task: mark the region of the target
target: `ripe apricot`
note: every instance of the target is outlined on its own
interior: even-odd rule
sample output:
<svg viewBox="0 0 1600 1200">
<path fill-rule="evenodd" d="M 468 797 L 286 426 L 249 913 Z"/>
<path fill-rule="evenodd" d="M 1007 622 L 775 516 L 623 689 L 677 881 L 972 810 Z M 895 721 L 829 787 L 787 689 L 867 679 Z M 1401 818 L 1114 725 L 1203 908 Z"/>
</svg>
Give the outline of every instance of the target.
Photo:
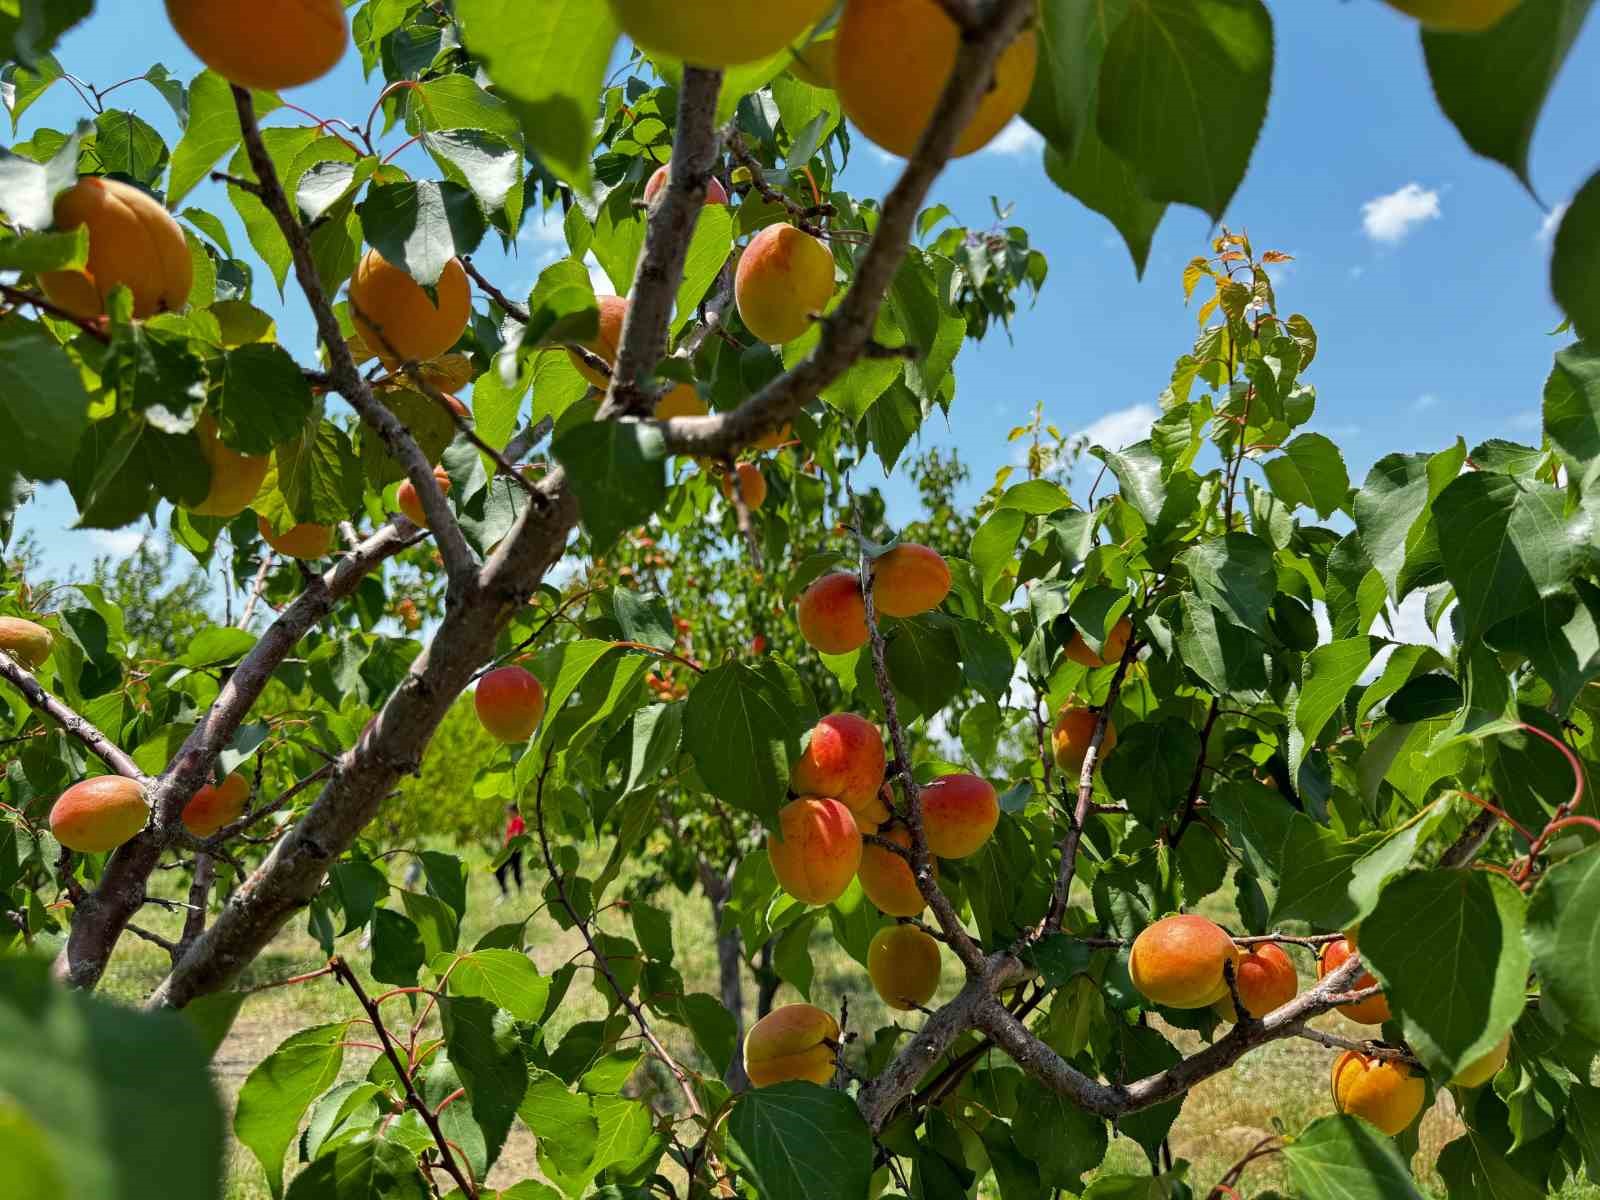
<svg viewBox="0 0 1600 1200">
<path fill-rule="evenodd" d="M 1440 30 L 1471 32 L 1486 30 L 1499 23 L 1522 0 L 1388 0 L 1392 7 L 1418 19 L 1423 25 Z"/>
<path fill-rule="evenodd" d="M 1508 1058 L 1511 1040 L 1510 1031 L 1486 1054 L 1461 1069 L 1450 1081 L 1452 1085 L 1467 1088 L 1475 1088 L 1487 1082 L 1497 1074 Z"/>
<path fill-rule="evenodd" d="M 471 292 L 466 272 L 457 258 L 449 260 L 436 285 L 437 302 L 406 271 L 391 264 L 374 249 L 367 250 L 349 283 L 349 295 L 356 331 L 391 371 L 406 361 L 427 362 L 447 353 L 465 330 L 471 314 Z"/>
<path fill-rule="evenodd" d="M 769 834 L 766 847 L 778 883 L 790 895 L 809 904 L 827 905 L 844 893 L 859 867 L 862 849 L 861 833 L 848 807 L 827 797 L 803 796 L 780 808 L 778 829 Z"/>
<path fill-rule="evenodd" d="M 852 573 L 836 572 L 821 576 L 806 588 L 797 601 L 797 620 L 802 637 L 812 647 L 824 653 L 844 654 L 859 648 L 869 640 L 864 600 L 861 595 L 859 577 Z"/>
<path fill-rule="evenodd" d="M 257 496 L 271 464 L 270 455 L 253 456 L 234 451 L 222 442 L 216 423 L 209 414 L 203 414 L 196 426 L 201 452 L 210 469 L 211 475 L 208 494 L 200 504 L 191 507 L 190 511 L 196 515 L 231 518 L 243 511 Z"/>
<path fill-rule="evenodd" d="M 643 194 L 643 200 L 647 208 L 652 208 L 668 184 L 670 175 L 670 164 L 663 164 L 651 176 L 647 182 Z M 705 205 L 728 205 L 729 199 L 725 187 L 713 176 L 707 181 Z"/>
<path fill-rule="evenodd" d="M 827 1013 L 809 1004 L 791 1004 L 776 1009 L 755 1023 L 747 1033 L 744 1045 L 744 1061 L 746 1072 L 754 1086 L 763 1087 L 794 1080 L 807 1080 L 825 1087 L 831 1080 L 835 1070 L 835 1049 L 826 1043 L 838 1043 L 840 1031 L 837 1022 Z"/>
<path fill-rule="evenodd" d="M 619 349 L 629 301 L 619 296 L 599 296 L 597 300 L 597 332 L 593 337 L 579 344 L 610 366 L 614 365 Z M 603 391 L 609 386 L 609 376 L 594 369 L 580 356 L 569 349 L 568 353 L 574 365 L 587 381 Z"/>
<path fill-rule="evenodd" d="M 866 799 L 855 805 L 847 804 L 863 834 L 877 832 L 882 825 L 890 819 L 892 808 L 892 795 L 887 785 L 885 785 Z"/>
<path fill-rule="evenodd" d="M 536 677 L 522 667 L 513 665 L 490 671 L 479 680 L 474 697 L 475 710 L 484 729 L 499 740 L 509 743 L 526 742 L 542 720 L 546 702 L 543 688 Z"/>
<path fill-rule="evenodd" d="M 1338 1010 L 1349 1019 L 1361 1024 L 1380 1025 L 1390 1019 L 1391 1011 L 1385 995 L 1380 993 L 1361 1001 L 1339 1006 Z M 1323 978 L 1348 960 L 1357 951 L 1348 937 L 1326 944 L 1318 955 L 1318 978 Z M 1348 989 L 1359 990 L 1373 986 L 1378 982 L 1372 974 L 1364 972 Z"/>
<path fill-rule="evenodd" d="M 909 863 L 894 853 L 872 844 L 864 844 L 858 877 L 869 900 L 887 916 L 914 917 L 922 912 L 926 903 L 918 888 Z M 901 825 L 882 835 L 885 839 L 909 850 L 911 846 L 910 832 Z M 932 866 L 937 879 L 937 861 Z"/>
<path fill-rule="evenodd" d="M 1298 990 L 1298 979 L 1293 962 L 1285 951 L 1275 943 L 1259 943 L 1248 948 L 1235 960 L 1235 978 L 1240 997 L 1250 1017 L 1261 1018 L 1294 998 Z M 1237 1019 L 1231 995 L 1226 990 L 1212 1007 L 1226 1021 L 1234 1023 Z"/>
<path fill-rule="evenodd" d="M 1150 924 L 1134 939 L 1128 966 L 1133 983 L 1144 996 L 1156 1004 L 1179 1009 L 1206 1008 L 1227 995 L 1222 963 L 1239 958 L 1237 948 L 1223 928 L 1203 917 L 1191 914 L 1167 917 Z"/>
<path fill-rule="evenodd" d="M 853 713 L 834 713 L 822 718 L 812 730 L 809 742 L 791 771 L 791 785 L 796 792 L 833 797 L 853 810 L 871 806 L 882 786 L 886 760 L 882 734 L 874 724 Z"/>
<path fill-rule="evenodd" d="M 787 343 L 807 333 L 814 315 L 823 313 L 834 293 L 835 262 L 827 246 L 814 236 L 788 224 L 774 224 L 759 232 L 741 254 L 735 276 L 735 299 L 741 319 L 755 337 L 770 344 Z"/>
<path fill-rule="evenodd" d="M 964 858 L 974 853 L 988 841 L 998 823 L 1000 812 L 996 791 L 988 781 L 967 772 L 941 776 L 920 790 L 924 833 L 928 848 L 937 856 L 949 859 Z"/>
<path fill-rule="evenodd" d="M 764 452 L 776 450 L 781 448 L 793 439 L 793 428 L 791 423 L 785 423 L 780 429 L 765 435 L 753 444 L 753 449 Z"/>
<path fill-rule="evenodd" d="M 133 315 L 141 320 L 162 312 L 181 310 L 187 302 L 193 279 L 192 262 L 182 230 L 164 206 L 140 189 L 119 181 L 85 176 L 54 199 L 54 228 L 64 232 L 87 226 L 89 237 L 88 261 L 82 270 L 40 272 L 39 285 L 52 302 L 81 319 L 103 315 L 107 298 L 116 286 L 126 286 L 133 295 Z"/>
<path fill-rule="evenodd" d="M 962 34 L 937 0 L 848 0 L 840 21 L 834 67 L 835 83 L 844 111 L 869 139 L 892 153 L 909 158 L 930 122 L 956 61 Z M 1037 39 L 1029 27 L 1001 54 L 993 81 L 955 145 L 952 156 L 961 157 L 981 149 L 1021 110 L 1031 90 L 1037 63 Z"/>
<path fill-rule="evenodd" d="M 208 838 L 239 818 L 243 813 L 250 792 L 249 781 L 240 773 L 229 774 L 220 784 L 208 784 L 200 788 L 186 805 L 182 813 L 182 821 L 190 833 L 197 837 Z"/>
<path fill-rule="evenodd" d="M 1078 706 L 1070 699 L 1059 712 L 1052 736 L 1053 753 L 1056 766 L 1076 779 L 1080 774 L 1100 714 L 1095 710 Z M 1117 736 L 1114 724 L 1108 719 L 1096 762 L 1097 766 L 1103 762 L 1115 745 Z"/>
<path fill-rule="evenodd" d="M 1067 657 L 1070 661 L 1091 668 L 1100 668 L 1120 660 L 1132 634 L 1132 623 L 1125 617 L 1119 620 L 1105 639 L 1101 653 L 1097 654 L 1087 643 L 1080 632 L 1075 631 L 1065 651 Z"/>
<path fill-rule="evenodd" d="M 421 528 L 426 529 L 430 526 L 417 489 L 410 479 L 403 480 L 397 490 L 397 503 L 402 513 Z M 448 474 L 442 465 L 436 465 L 433 471 L 434 478 L 441 491 L 447 496 L 451 491 L 452 483 Z"/>
<path fill-rule="evenodd" d="M 644 50 L 706 67 L 723 67 L 765 59 L 799 37 L 832 9 L 833 0 L 609 0 L 614 14 L 623 31 Z"/>
<path fill-rule="evenodd" d="M 334 530 L 331 526 L 312 523 L 299 523 L 280 533 L 274 533 L 271 524 L 263 517 L 258 517 L 258 528 L 263 540 L 277 552 L 293 559 L 318 559 L 326 556 L 332 551 Z"/>
<path fill-rule="evenodd" d="M 902 543 L 875 560 L 872 567 L 873 595 L 877 613 L 893 617 L 911 617 L 938 607 L 950 590 L 951 574 L 948 565 L 939 553 L 926 546 L 914 543 Z"/>
<path fill-rule="evenodd" d="M 179 36 L 206 66 L 238 86 L 262 90 L 277 90 L 310 83 L 334 69 L 350 41 L 341 0 L 165 0 L 169 19 Z"/>
<path fill-rule="evenodd" d="M 753 510 L 760 508 L 767 497 L 768 486 L 759 468 L 749 463 L 738 463 L 733 476 L 724 475 L 721 482 L 721 489 L 725 498 L 732 502 L 732 482 L 735 476 L 738 481 L 740 494 L 747 508 Z"/>
<path fill-rule="evenodd" d="M 940 949 L 936 940 L 915 926 L 897 924 L 883 928 L 873 938 L 868 949 L 868 972 L 877 993 L 889 1008 L 903 1011 L 924 1007 L 937 991 L 941 972 Z"/>
<path fill-rule="evenodd" d="M 694 385 L 684 383 L 676 386 L 656 404 L 653 415 L 658 420 L 667 420 L 675 417 L 704 416 L 710 411 Z"/>
<path fill-rule="evenodd" d="M 0 617 L 0 650 L 8 654 L 27 670 L 34 670 L 49 656 L 53 643 L 53 635 L 45 627 L 21 618 Z"/>
<path fill-rule="evenodd" d="M 104 853 L 115 849 L 139 833 L 147 823 L 149 812 L 140 786 L 132 780 L 119 776 L 102 776 L 75 784 L 60 795 L 51 809 L 50 824 L 52 833 L 64 847 L 82 853 Z"/>
<path fill-rule="evenodd" d="M 1365 1119 L 1386 1134 L 1393 1136 L 1408 1128 L 1419 1114 L 1426 1096 L 1424 1079 L 1401 1062 L 1368 1056 L 1348 1049 L 1335 1058 L 1331 1072 L 1331 1085 L 1334 1102 L 1339 1112 Z"/>
</svg>

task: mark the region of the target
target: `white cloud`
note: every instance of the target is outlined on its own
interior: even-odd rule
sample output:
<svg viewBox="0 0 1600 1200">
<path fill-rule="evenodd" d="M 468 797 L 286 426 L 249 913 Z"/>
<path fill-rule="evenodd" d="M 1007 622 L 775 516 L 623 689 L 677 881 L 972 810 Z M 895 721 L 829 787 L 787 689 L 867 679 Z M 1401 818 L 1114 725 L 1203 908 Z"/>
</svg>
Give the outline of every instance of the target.
<svg viewBox="0 0 1600 1200">
<path fill-rule="evenodd" d="M 1513 414 L 1509 419 L 1509 424 L 1511 428 L 1520 432 L 1533 432 L 1541 430 L 1543 425 L 1543 419 L 1542 412 L 1538 409 L 1526 409 Z"/>
<path fill-rule="evenodd" d="M 1563 201 L 1552 208 L 1543 219 L 1535 239 L 1542 243 L 1548 243 L 1552 241 L 1559 225 L 1570 206 L 1570 201 Z"/>
<path fill-rule="evenodd" d="M 984 149 L 983 153 L 1005 156 L 1019 156 L 1038 151 L 1043 145 L 1042 136 L 1021 118 L 1017 117 L 1012 119 Z"/>
<path fill-rule="evenodd" d="M 1349 268 L 1349 277 L 1352 279 L 1359 279 L 1365 274 L 1365 268 L 1361 266 L 1353 266 Z"/>
<path fill-rule="evenodd" d="M 1440 397 L 1433 393 L 1426 393 L 1417 397 L 1410 406 L 1410 411 L 1414 413 L 1421 413 L 1432 409 L 1440 403 Z"/>
<path fill-rule="evenodd" d="M 552 207 L 530 215 L 519 232 L 518 242 L 530 252 L 533 263 L 536 267 L 542 267 L 567 255 L 568 249 L 563 224 L 563 215 L 559 208 Z"/>
<path fill-rule="evenodd" d="M 120 529 L 118 530 L 94 530 L 90 532 L 90 537 L 97 547 L 117 557 L 128 557 L 136 553 L 145 540 L 145 533 L 137 529 Z"/>
<path fill-rule="evenodd" d="M 1362 207 L 1364 233 L 1373 240 L 1388 245 L 1398 244 L 1417 226 L 1428 220 L 1438 219 L 1441 215 L 1438 192 L 1412 182 L 1391 193 L 1366 202 Z"/>
<path fill-rule="evenodd" d="M 1161 416 L 1154 406 L 1148 403 L 1140 403 L 1128 408 L 1107 413 L 1082 430 L 1076 435 L 1085 438 L 1090 445 L 1099 444 L 1113 450 L 1120 448 L 1148 437 L 1151 425 Z"/>
</svg>

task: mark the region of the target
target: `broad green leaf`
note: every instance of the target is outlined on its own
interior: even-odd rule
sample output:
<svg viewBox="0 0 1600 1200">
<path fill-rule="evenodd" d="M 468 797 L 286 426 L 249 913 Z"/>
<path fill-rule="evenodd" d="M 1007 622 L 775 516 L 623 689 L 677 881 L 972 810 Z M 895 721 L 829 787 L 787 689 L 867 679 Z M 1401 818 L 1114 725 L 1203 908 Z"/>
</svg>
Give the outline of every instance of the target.
<svg viewBox="0 0 1600 1200">
<path fill-rule="evenodd" d="M 551 982 L 540 974 L 531 959 L 520 951 L 500 949 L 470 951 L 444 963 L 434 963 L 436 975 L 448 973 L 450 995 L 479 997 L 507 1011 L 518 1021 L 531 1022 L 539 1021 L 544 1013 Z"/>
<path fill-rule="evenodd" d="M 1044 138 L 1052 150 L 1066 161 L 1078 153 L 1083 138 L 1095 138 L 1095 97 L 1106 42 L 1131 7 L 1131 0 L 1111 0 L 1107 4 L 1086 0 L 1069 0 L 1044 6 L 1040 11 L 1037 29 L 1039 60 L 1034 86 L 1022 115 Z"/>
<path fill-rule="evenodd" d="M 438 1008 L 449 1060 L 463 1083 L 474 1122 L 483 1131 L 489 1162 L 497 1159 L 528 1085 L 528 1071 L 513 1015 L 490 1000 L 474 995 L 454 995 L 454 979 L 452 975 L 452 994 L 439 1000 Z M 485 954 L 517 954 L 509 951 L 490 951 Z"/>
<path fill-rule="evenodd" d="M 692 685 L 685 707 L 683 742 L 707 788 L 725 804 L 754 814 L 772 827 L 786 794 L 789 761 L 798 755 L 803 720 L 789 697 L 756 669 L 733 661 L 708 671 Z"/>
<path fill-rule="evenodd" d="M 518 147 L 500 136 L 478 129 L 441 129 L 422 134 L 422 144 L 455 182 L 466 185 L 477 198 L 484 211 L 492 215 L 507 208 L 508 202 L 520 206 L 518 195 L 522 186 L 522 156 Z"/>
<path fill-rule="evenodd" d="M 359 507 L 365 482 L 361 461 L 343 429 L 324 419 L 308 424 L 297 436 L 278 443 L 273 451 L 274 463 L 254 508 L 280 531 L 295 523 L 310 522 L 332 525 L 347 518 Z"/>
<path fill-rule="evenodd" d="M 1578 342 L 1556 353 L 1553 368 L 1546 382 L 1543 395 L 1543 428 L 1572 478 L 1579 480 L 1588 489 L 1600 472 L 1600 344 Z"/>
<path fill-rule="evenodd" d="M 1600 978 L 1594 970 L 1596 927 L 1594 915 L 1600 902 L 1600 848 L 1591 848 L 1548 869 L 1533 892 L 1527 911 L 1526 941 L 1547 1002 L 1553 1003 L 1574 1029 L 1591 1040 L 1600 1040 Z"/>
<path fill-rule="evenodd" d="M 631 422 L 607 421 L 579 425 L 556 438 L 551 450 L 564 469 L 581 506 L 583 524 L 591 540 L 593 553 L 605 553 L 624 530 L 643 524 L 660 508 L 666 497 L 665 450 L 660 431 L 652 425 Z"/>
<path fill-rule="evenodd" d="M 575 258 L 565 258 L 542 271 L 530 294 L 528 305 L 529 319 L 522 331 L 522 344 L 529 346 L 553 346 L 571 341 L 584 342 L 594 337 L 598 328 L 598 310 L 592 284 L 586 269 Z M 535 370 L 535 393 L 537 398 L 541 390 Z M 570 357 L 563 352 L 557 361 L 570 362 Z"/>
<path fill-rule="evenodd" d="M 1106 785 L 1147 829 L 1157 833 L 1172 821 L 1181 808 L 1195 775 L 1202 748 L 1198 732 L 1186 721 L 1170 718 L 1159 721 L 1141 722 L 1122 730 L 1113 752 L 1106 756 L 1102 770 Z"/>
<path fill-rule="evenodd" d="M 1405 1161 L 1397 1151 L 1392 1140 L 1366 1122 L 1354 1117 L 1333 1115 L 1315 1119 L 1299 1136 L 1290 1139 L 1282 1152 L 1297 1193 L 1307 1200 L 1422 1200 L 1423 1193 L 1414 1184 Z"/>
<path fill-rule="evenodd" d="M 986 593 L 993 588 L 1014 562 L 1017 542 L 1027 520 L 1026 512 L 1013 508 L 1000 508 L 983 521 L 973 536 L 969 551 L 971 560 L 978 570 Z"/>
<path fill-rule="evenodd" d="M 205 69 L 191 81 L 189 92 L 189 120 L 182 137 L 172 154 L 167 193 L 167 204 L 174 209 L 196 185 L 201 182 L 222 157 L 240 145 L 242 134 L 237 111 L 229 83 L 219 75 Z M 280 106 L 278 99 L 271 93 L 251 92 L 257 117 L 263 116 Z"/>
<path fill-rule="evenodd" d="M 1245 855 L 1246 862 L 1257 875 L 1270 881 L 1277 881 L 1292 820 L 1297 811 L 1277 788 L 1246 779 L 1224 780 L 1212 790 L 1208 799 L 1212 814 L 1225 825 L 1231 843 Z"/>
<path fill-rule="evenodd" d="M 1017 1149 L 1037 1168 L 1040 1181 L 1046 1186 L 1076 1192 L 1082 1189 L 1082 1176 L 1100 1166 L 1106 1154 L 1109 1141 L 1105 1122 L 1029 1077 L 1018 1089 L 1018 1107 L 1028 1118 L 1013 1123 L 1012 1132 Z"/>
<path fill-rule="evenodd" d="M 1382 834 L 1367 833 L 1349 842 L 1302 814 L 1294 815 L 1284 843 L 1280 887 L 1273 907 L 1272 922 L 1300 919 L 1320 928 L 1346 928 L 1359 920 L 1365 910 L 1350 896 L 1350 887 L 1357 865 L 1382 842 Z"/>
<path fill-rule="evenodd" d="M 299 435 L 315 409 L 313 395 L 301 369 L 283 347 L 270 343 L 254 343 L 227 351 L 220 391 L 215 398 L 217 423 L 224 443 L 244 453 L 261 455 L 271 452 L 277 445 Z"/>
<path fill-rule="evenodd" d="M 1134 262 L 1137 276 L 1141 278 L 1147 265 L 1153 237 L 1166 212 L 1167 204 L 1149 198 L 1135 169 L 1106 145 L 1093 127 L 1085 127 L 1073 157 L 1067 161 L 1052 144 L 1046 148 L 1044 162 L 1046 174 L 1056 185 L 1111 222 L 1122 238 Z"/>
<path fill-rule="evenodd" d="M 1282 455 L 1264 462 L 1263 469 L 1275 494 L 1291 505 L 1301 505 L 1314 509 L 1320 518 L 1326 519 L 1344 504 L 1350 484 L 1343 458 L 1337 446 L 1322 434 L 1303 433 L 1284 446 Z"/>
<path fill-rule="evenodd" d="M 1047 480 L 1040 479 L 1027 481 L 1008 487 L 996 503 L 999 509 L 1014 509 L 1034 515 L 1047 515 L 1073 506 L 1070 496 L 1057 484 Z"/>
<path fill-rule="evenodd" d="M 89 240 L 87 225 L 71 231 L 58 233 L 26 233 L 22 236 L 0 241 L 0 270 L 34 273 L 53 271 L 82 269 L 86 265 Z"/>
<path fill-rule="evenodd" d="M 686 253 L 682 278 L 677 292 L 675 314 L 672 324 L 673 333 L 679 330 L 696 316 L 699 306 L 727 262 L 732 245 L 733 219 L 726 205 L 705 204 L 702 208 Z"/>
<path fill-rule="evenodd" d="M 1600 341 L 1600 172 L 1596 172 L 1578 191 L 1562 219 L 1554 239 L 1551 261 L 1551 286 L 1555 299 L 1566 313 L 1580 337 L 1592 341 Z"/>
<path fill-rule="evenodd" d="M 556 1171 L 541 1142 L 540 1163 L 545 1175 L 573 1200 L 586 1194 L 589 1183 L 602 1171 L 613 1170 L 625 1176 L 644 1170 L 658 1157 L 664 1144 L 664 1135 L 655 1131 L 652 1110 L 645 1102 L 620 1096 L 608 1095 L 594 1097 L 593 1108 L 598 1124 L 594 1153 L 589 1162 L 574 1172 Z"/>
<path fill-rule="evenodd" d="M 1408 558 L 1423 540 L 1430 527 L 1430 503 L 1459 472 L 1466 450 L 1458 441 L 1457 448 L 1430 456 L 1425 454 L 1390 454 L 1376 461 L 1354 499 L 1353 514 L 1369 563 L 1382 577 L 1394 599 L 1400 599 L 1399 583 Z M 1365 626 L 1353 632 L 1366 633 Z"/>
<path fill-rule="evenodd" d="M 416 923 L 406 916 L 385 907 L 374 910 L 372 921 L 372 955 L 370 967 L 374 979 L 380 982 L 404 987 L 417 985 L 420 970 L 428 953 Z"/>
<path fill-rule="evenodd" d="M 1184 624 L 1177 643 L 1184 664 L 1218 693 L 1252 693 L 1266 688 L 1267 680 L 1263 657 L 1266 652 L 1265 643 L 1195 595 L 1186 593 L 1180 598 Z"/>
<path fill-rule="evenodd" d="M 1589 681 L 1600 674 L 1600 589 L 1580 578 L 1573 581 L 1574 592 L 1562 592 L 1494 626 L 1484 635 L 1488 644 L 1496 649 L 1516 652 L 1526 656 L 1552 691 L 1556 712 L 1567 712 Z"/>
<path fill-rule="evenodd" d="M 1289 768 L 1291 777 L 1297 776 L 1306 751 L 1312 745 L 1328 722 L 1342 707 L 1349 691 L 1360 679 L 1373 660 L 1373 640 L 1366 637 L 1355 637 L 1328 643 L 1312 651 L 1303 661 L 1301 683 L 1292 711 L 1293 729 L 1290 740 Z"/>
<path fill-rule="evenodd" d="M 1228 616 L 1234 623 L 1258 635 L 1265 634 L 1269 608 L 1278 588 L 1272 548 L 1254 535 L 1234 532 L 1216 540 L 1202 542 L 1179 557 L 1189 573 L 1201 600 Z"/>
<path fill-rule="evenodd" d="M 437 284 L 446 265 L 455 257 L 471 254 L 479 246 L 488 226 L 476 197 L 464 186 L 450 182 L 422 181 L 391 184 L 374 184 L 357 208 L 365 238 L 391 264 L 407 271 L 419 283 L 429 288 Z"/>
<path fill-rule="evenodd" d="M 250 1149 L 261 1164 L 274 1197 L 283 1195 L 283 1158 L 298 1133 L 300 1120 L 312 1102 L 338 1078 L 344 1059 L 343 1043 L 350 1029 L 346 1021 L 304 1029 L 286 1039 L 251 1071 L 240 1091 L 234 1117 L 234 1132 L 239 1141 Z"/>
<path fill-rule="evenodd" d="M 562 1080 L 547 1072 L 535 1069 L 531 1073 L 525 1093 L 518 1107 L 518 1115 L 537 1137 L 541 1157 L 546 1157 L 564 1174 L 578 1174 L 593 1159 L 599 1130 L 592 1096 L 570 1090 Z"/>
<path fill-rule="evenodd" d="M 0 409 L 0 466 L 8 464 L 35 480 L 60 479 L 68 474 L 88 424 L 89 398 L 80 372 L 64 350 L 42 326 L 13 315 L 0 320 L 0 390 L 6 398 Z"/>
<path fill-rule="evenodd" d="M 867 1194 L 872 1168 L 872 1138 L 853 1101 L 842 1093 L 804 1082 L 790 1082 L 750 1091 L 739 1098 L 728 1118 L 727 1130 L 729 1153 L 765 1200 L 857 1200 Z"/>
<path fill-rule="evenodd" d="M 347 1144 L 317 1159 L 295 1178 L 288 1192 L 288 1200 L 428 1200 L 430 1193 L 413 1154 L 395 1141 L 365 1138 Z"/>
</svg>

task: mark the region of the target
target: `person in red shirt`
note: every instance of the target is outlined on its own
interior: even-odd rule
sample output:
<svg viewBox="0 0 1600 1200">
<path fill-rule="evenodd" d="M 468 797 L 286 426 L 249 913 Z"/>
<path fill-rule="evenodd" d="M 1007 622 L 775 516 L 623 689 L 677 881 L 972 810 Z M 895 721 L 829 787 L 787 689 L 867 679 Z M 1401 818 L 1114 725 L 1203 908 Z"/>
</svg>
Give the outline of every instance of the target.
<svg viewBox="0 0 1600 1200">
<path fill-rule="evenodd" d="M 523 891 L 522 848 L 518 848 L 512 851 L 495 871 L 496 880 L 499 885 L 502 899 L 509 897 L 508 876 L 514 877 L 518 895 Z M 506 805 L 507 818 L 503 842 L 508 845 L 515 839 L 525 833 L 526 825 L 515 802 Z"/>
</svg>

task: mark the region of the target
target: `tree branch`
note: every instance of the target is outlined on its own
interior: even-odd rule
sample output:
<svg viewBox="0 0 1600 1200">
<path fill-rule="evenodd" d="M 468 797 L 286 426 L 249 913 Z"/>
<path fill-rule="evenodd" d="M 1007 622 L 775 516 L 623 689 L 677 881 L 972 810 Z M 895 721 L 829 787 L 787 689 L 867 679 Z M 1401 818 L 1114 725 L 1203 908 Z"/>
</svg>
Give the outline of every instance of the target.
<svg viewBox="0 0 1600 1200">
<path fill-rule="evenodd" d="M 1185 797 L 1184 807 L 1178 825 L 1167 841 L 1169 845 L 1177 846 L 1195 816 L 1197 802 L 1203 781 L 1209 740 L 1219 714 L 1220 698 L 1214 695 L 1210 702 L 1208 713 L 1200 733 L 1200 747 L 1190 785 Z"/>
<path fill-rule="evenodd" d="M 1449 869 L 1465 867 L 1472 861 L 1491 836 L 1499 823 L 1498 814 L 1482 808 L 1441 857 L 1439 867 Z"/>
<path fill-rule="evenodd" d="M 0 677 L 13 684 L 30 706 L 58 722 L 66 732 L 98 757 L 115 773 L 138 782 L 141 786 L 148 787 L 151 781 L 132 759 L 94 725 L 47 691 L 30 672 L 4 651 L 0 649 Z"/>
</svg>

